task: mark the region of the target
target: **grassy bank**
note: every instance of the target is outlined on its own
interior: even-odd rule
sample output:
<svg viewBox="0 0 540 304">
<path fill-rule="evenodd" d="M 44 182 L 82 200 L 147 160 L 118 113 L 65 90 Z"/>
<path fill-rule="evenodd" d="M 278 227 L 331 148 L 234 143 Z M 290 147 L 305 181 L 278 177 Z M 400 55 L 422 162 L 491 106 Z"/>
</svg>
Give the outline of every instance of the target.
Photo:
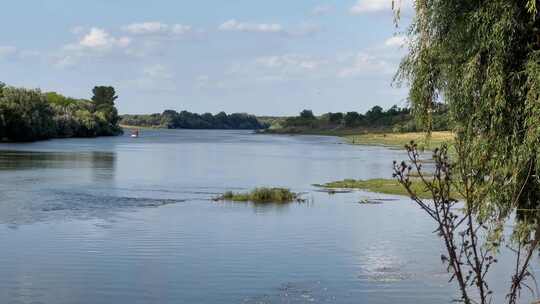
<svg viewBox="0 0 540 304">
<path fill-rule="evenodd" d="M 431 150 L 445 143 L 451 145 L 454 138 L 453 134 L 448 131 L 439 131 L 437 132 L 433 132 L 431 138 L 427 141 L 426 133 L 422 132 L 394 133 L 369 133 L 353 135 L 346 135 L 344 137 L 348 143 L 362 145 L 381 145 L 397 147 L 403 147 L 412 141 L 415 141 L 421 149 Z"/>
<path fill-rule="evenodd" d="M 397 180 L 389 179 L 374 179 L 364 180 L 344 179 L 346 180 L 331 182 L 320 185 L 315 185 L 315 186 L 332 189 L 332 188 L 343 189 L 356 189 L 385 194 L 395 195 L 410 196 L 405 189 Z M 413 187 L 420 197 L 429 197 L 429 193 L 425 189 L 424 185 L 417 181 L 413 183 Z"/>
<path fill-rule="evenodd" d="M 403 148 L 407 144 L 414 140 L 417 143 L 420 149 L 431 150 L 445 143 L 451 146 L 454 136 L 451 131 L 440 131 L 432 132 L 431 138 L 427 140 L 425 132 L 407 132 L 403 133 L 391 132 L 386 132 L 379 130 L 370 130 L 354 128 L 350 129 L 323 130 L 315 129 L 290 128 L 284 128 L 280 129 L 270 129 L 262 131 L 260 133 L 276 134 L 321 135 L 343 137 L 347 143 L 358 145 L 379 145 L 399 148 Z"/>
<path fill-rule="evenodd" d="M 368 130 L 364 128 L 346 128 L 324 129 L 311 128 L 295 127 L 288 127 L 286 128 L 272 128 L 261 130 L 260 129 L 259 133 L 271 134 L 308 135 L 319 135 L 332 136 L 343 137 L 352 136 L 360 134 L 369 134 L 370 132 L 379 133 L 383 130 Z"/>
<path fill-rule="evenodd" d="M 151 126 L 138 126 L 128 125 L 120 124 L 119 126 L 123 129 L 155 129 L 159 129 L 159 127 Z"/>
<path fill-rule="evenodd" d="M 345 180 L 326 183 L 321 185 L 318 184 L 314 186 L 330 189 L 356 189 L 383 194 L 409 196 L 409 195 L 405 188 L 396 180 L 392 179 L 375 179 L 363 180 L 345 179 Z M 431 194 L 420 180 L 416 179 L 412 179 L 412 188 L 418 196 L 418 197 L 428 199 L 432 198 Z M 460 194 L 454 191 L 453 196 L 460 199 Z"/>
<path fill-rule="evenodd" d="M 267 188 L 263 187 L 261 188 L 257 188 L 249 192 L 241 193 L 237 193 L 230 191 L 226 192 L 221 196 L 215 199 L 217 201 L 230 201 L 243 202 L 266 203 L 286 203 L 300 200 L 300 195 L 289 190 L 285 188 Z"/>
</svg>

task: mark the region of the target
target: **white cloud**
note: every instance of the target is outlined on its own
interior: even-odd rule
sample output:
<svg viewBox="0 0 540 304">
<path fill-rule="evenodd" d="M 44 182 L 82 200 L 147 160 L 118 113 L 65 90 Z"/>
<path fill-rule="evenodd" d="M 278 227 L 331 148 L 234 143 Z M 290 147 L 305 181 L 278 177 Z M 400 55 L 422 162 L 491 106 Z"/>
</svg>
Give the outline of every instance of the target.
<svg viewBox="0 0 540 304">
<path fill-rule="evenodd" d="M 392 8 L 393 2 L 395 7 L 400 7 L 405 10 L 410 10 L 412 7 L 412 0 L 358 0 L 350 9 L 351 14 L 359 14 L 379 12 L 383 11 L 392 12 Z"/>
<path fill-rule="evenodd" d="M 23 59 L 38 58 L 42 55 L 39 51 L 33 50 L 22 50 L 18 52 L 18 54 L 19 58 Z"/>
<path fill-rule="evenodd" d="M 150 21 L 152 22 L 135 23 L 124 26 L 123 30 L 133 35 L 165 35 L 169 34 L 176 35 L 183 35 L 192 32 L 192 27 L 188 25 L 178 24 L 173 24 L 171 25 L 155 21 Z"/>
<path fill-rule="evenodd" d="M 33 50 L 26 50 L 18 49 L 17 47 L 13 46 L 0 46 L 0 60 L 3 59 L 17 60 L 19 59 L 23 60 L 26 59 L 38 59 L 41 55 L 41 53 L 37 51 Z"/>
<path fill-rule="evenodd" d="M 94 27 L 75 44 L 70 44 L 66 46 L 66 50 L 109 50 L 116 47 L 121 48 L 128 47 L 132 40 L 128 37 L 122 37 L 116 38 L 110 35 L 109 33 L 102 29 Z"/>
<path fill-rule="evenodd" d="M 109 54 L 114 54 L 120 51 L 124 54 L 127 53 L 128 48 L 132 43 L 132 39 L 126 36 L 115 37 L 102 28 L 93 27 L 86 31 L 79 29 L 74 32 L 80 32 L 78 40 L 74 43 L 65 45 L 62 50 L 51 56 L 55 66 L 61 68 L 68 68 L 76 65 L 84 58 L 96 58 L 103 57 Z"/>
<path fill-rule="evenodd" d="M 371 78 L 390 83 L 398 63 L 397 58 L 388 58 L 383 52 L 397 51 L 381 44 L 380 48 L 365 49 L 359 52 L 351 52 L 341 53 L 331 56 L 321 56 L 309 54 L 288 53 L 260 57 L 230 65 L 223 75 L 210 78 L 205 75 L 197 79 L 197 87 L 233 88 L 238 89 L 260 84 L 264 86 L 290 82 L 307 83 L 314 81 L 325 81 L 334 82 L 338 79 L 351 79 L 360 78 L 364 79 Z"/>
<path fill-rule="evenodd" d="M 175 76 L 173 74 L 168 68 L 161 64 L 154 64 L 156 65 L 147 66 L 143 68 L 143 75 L 146 77 L 153 79 L 171 79 Z"/>
<path fill-rule="evenodd" d="M 290 30 L 286 32 L 289 36 L 295 37 L 299 37 L 311 35 L 317 33 L 321 31 L 321 27 L 317 25 L 313 24 L 305 23 L 294 29 Z"/>
<path fill-rule="evenodd" d="M 394 36 L 390 38 L 387 39 L 384 43 L 385 46 L 388 47 L 397 47 L 399 48 L 405 46 L 407 43 L 407 37 L 405 36 L 400 36 Z"/>
<path fill-rule="evenodd" d="M 171 32 L 174 34 L 178 35 L 182 35 L 188 33 L 192 31 L 192 27 L 188 25 L 176 24 L 174 24 L 171 28 Z"/>
<path fill-rule="evenodd" d="M 338 77 L 345 78 L 354 77 L 364 75 L 381 74 L 388 74 L 392 73 L 393 69 L 391 65 L 387 62 L 379 59 L 367 53 L 363 52 L 359 52 L 351 58 L 350 62 L 346 66 L 341 68 L 338 72 Z"/>
<path fill-rule="evenodd" d="M 308 79 L 320 78 L 328 74 L 324 71 L 328 66 L 328 61 L 322 58 L 307 55 L 297 54 L 284 54 L 280 55 L 265 56 L 256 58 L 243 62 L 237 62 L 231 66 L 220 81 L 213 81 L 212 83 L 219 87 L 236 87 L 240 84 L 241 86 L 250 83 L 267 84 L 288 81 L 298 81 Z"/>
<path fill-rule="evenodd" d="M 236 19 L 232 19 L 225 22 L 219 26 L 219 30 L 224 31 L 229 31 L 252 32 L 276 33 L 285 31 L 284 30 L 281 24 L 277 24 L 253 23 L 238 22 Z"/>
<path fill-rule="evenodd" d="M 67 54 L 63 54 L 65 55 L 57 56 L 53 58 L 54 64 L 57 68 L 64 69 L 72 67 L 78 63 L 80 59 L 76 56 Z"/>
<path fill-rule="evenodd" d="M 312 15 L 319 16 L 327 14 L 333 11 L 333 6 L 327 5 L 319 5 L 315 7 L 314 7 L 311 12 Z"/>
<path fill-rule="evenodd" d="M 271 24 L 263 23 L 256 23 L 240 22 L 235 19 L 231 19 L 221 24 L 218 28 L 218 30 L 223 31 L 249 32 L 258 33 L 273 33 L 282 34 L 287 37 L 302 37 L 310 35 L 318 32 L 322 29 L 318 25 L 307 23 L 300 24 L 299 26 L 293 28 L 287 29 L 280 24 L 276 23 Z"/>
<path fill-rule="evenodd" d="M 173 72 L 171 72 L 169 68 L 164 65 L 160 64 L 156 64 L 143 67 L 135 78 L 130 80 L 124 81 L 123 84 L 129 88 L 146 91 L 155 92 L 173 92 L 177 90 L 177 85 L 175 81 L 175 76 Z"/>
<path fill-rule="evenodd" d="M 275 56 L 261 57 L 256 59 L 256 63 L 260 66 L 267 68 L 274 69 L 281 69 L 282 71 L 303 70 L 313 70 L 318 68 L 326 63 L 326 61 L 314 58 L 309 56 L 305 56 L 293 54 L 286 54 L 288 55 Z"/>
<path fill-rule="evenodd" d="M 16 47 L 12 46 L 0 46 L 0 59 L 9 57 L 15 55 L 17 52 L 18 51 Z"/>
<path fill-rule="evenodd" d="M 135 23 L 128 25 L 124 27 L 124 30 L 130 33 L 135 35 L 144 34 L 153 34 L 160 33 L 164 32 L 168 30 L 168 25 L 158 22 L 145 22 L 141 23 Z"/>
</svg>

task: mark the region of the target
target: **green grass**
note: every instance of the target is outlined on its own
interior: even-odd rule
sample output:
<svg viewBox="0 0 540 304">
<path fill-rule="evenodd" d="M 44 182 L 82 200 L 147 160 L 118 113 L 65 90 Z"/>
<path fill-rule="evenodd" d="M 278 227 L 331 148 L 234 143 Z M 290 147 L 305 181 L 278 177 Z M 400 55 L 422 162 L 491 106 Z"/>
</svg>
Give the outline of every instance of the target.
<svg viewBox="0 0 540 304">
<path fill-rule="evenodd" d="M 347 179 L 340 181 L 330 182 L 322 185 L 318 184 L 313 186 L 322 187 L 328 189 L 359 189 L 377 193 L 394 195 L 409 196 L 409 194 L 405 188 L 395 179 L 384 179 L 381 178 L 377 179 L 361 180 Z M 423 182 L 417 178 L 411 178 L 411 186 L 413 190 L 419 198 L 428 199 L 432 198 L 431 193 L 426 188 Z M 458 192 L 453 190 L 451 195 L 456 198 L 461 198 L 461 196 Z"/>
<path fill-rule="evenodd" d="M 451 131 L 440 131 L 432 132 L 431 138 L 427 140 L 425 132 L 407 132 L 403 133 L 393 132 L 385 132 L 381 130 L 370 130 L 354 128 L 352 129 L 320 129 L 298 128 L 279 128 L 275 129 L 263 130 L 259 133 L 278 134 L 294 134 L 317 135 L 335 136 L 344 138 L 348 144 L 363 145 L 378 145 L 401 148 L 413 141 L 417 144 L 420 150 L 433 150 L 443 144 L 447 144 L 452 152 L 454 136 Z"/>
<path fill-rule="evenodd" d="M 237 193 L 230 191 L 226 192 L 221 196 L 216 199 L 217 200 L 244 202 L 267 203 L 285 203 L 300 200 L 300 195 L 291 191 L 285 188 L 271 188 L 261 187 L 253 190 L 249 192 L 241 193 Z"/>
<path fill-rule="evenodd" d="M 437 132 L 433 132 L 429 142 L 426 137 L 426 133 L 420 132 L 396 133 L 369 133 L 343 136 L 348 143 L 362 145 L 380 145 L 397 147 L 401 148 L 412 141 L 416 142 L 420 149 L 431 150 L 445 143 L 451 146 L 454 139 L 454 137 L 452 133 L 448 131 L 441 131 Z"/>
<path fill-rule="evenodd" d="M 377 193 L 395 195 L 410 196 L 406 190 L 397 180 L 391 179 L 374 179 L 364 180 L 344 179 L 346 180 L 332 182 L 321 185 L 315 185 L 315 186 L 332 189 L 338 188 L 345 189 L 359 189 Z M 420 198 L 431 198 L 431 194 L 426 189 L 423 183 L 419 180 L 412 180 L 412 188 Z"/>
</svg>

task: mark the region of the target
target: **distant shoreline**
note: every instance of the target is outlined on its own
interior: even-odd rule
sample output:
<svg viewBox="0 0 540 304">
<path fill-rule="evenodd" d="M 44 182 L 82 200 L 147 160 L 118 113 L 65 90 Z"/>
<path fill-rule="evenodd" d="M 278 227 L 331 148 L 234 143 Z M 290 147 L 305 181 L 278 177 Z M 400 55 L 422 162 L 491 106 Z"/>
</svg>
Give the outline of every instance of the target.
<svg viewBox="0 0 540 304">
<path fill-rule="evenodd" d="M 263 134 L 290 135 L 314 135 L 333 136 L 343 138 L 348 144 L 359 145 L 377 145 L 391 147 L 401 148 L 412 141 L 416 142 L 421 148 L 430 150 L 445 143 L 450 145 L 454 137 L 451 131 L 435 131 L 431 133 L 431 138 L 428 140 L 425 132 L 394 132 L 386 130 L 371 130 L 358 128 L 354 129 L 324 130 L 316 129 L 268 129 L 257 132 Z"/>
<path fill-rule="evenodd" d="M 416 142 L 422 148 L 430 150 L 444 143 L 451 144 L 453 137 L 452 131 L 435 131 L 431 133 L 431 137 L 428 142 L 425 132 L 393 132 L 386 130 L 370 130 L 357 128 L 334 130 L 306 129 L 283 129 L 270 129 L 254 130 L 257 134 L 268 135 L 315 135 L 339 137 L 344 139 L 348 144 L 357 145 L 374 145 L 398 148 L 401 148 L 412 141 Z M 121 129 L 141 129 L 156 130 L 161 129 L 168 130 L 168 128 L 153 126 L 137 126 L 120 124 Z M 203 129 L 206 130 L 231 130 L 229 129 Z M 182 129 L 185 130 L 195 130 L 193 129 Z"/>
<path fill-rule="evenodd" d="M 141 126 L 129 125 L 119 124 L 120 128 L 125 129 L 167 129 L 165 128 L 158 127 L 152 126 Z"/>
</svg>

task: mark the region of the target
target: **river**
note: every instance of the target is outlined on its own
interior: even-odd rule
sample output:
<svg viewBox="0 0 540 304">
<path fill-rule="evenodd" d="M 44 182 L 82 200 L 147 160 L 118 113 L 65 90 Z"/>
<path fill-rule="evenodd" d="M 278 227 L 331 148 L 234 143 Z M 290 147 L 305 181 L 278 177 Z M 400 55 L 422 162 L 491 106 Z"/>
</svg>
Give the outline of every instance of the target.
<svg viewBox="0 0 540 304">
<path fill-rule="evenodd" d="M 136 139 L 126 136 L 89 139 L 63 139 L 24 144 L 2 144 L 0 154 L 0 297 L 4 303 L 285 303 L 449 303 L 454 292 L 440 261 L 440 242 L 433 233 L 433 223 L 406 198 L 359 191 L 332 195 L 318 191 L 312 184 L 344 179 L 390 177 L 392 160 L 401 160 L 406 155 L 401 151 L 379 147 L 346 145 L 340 138 L 317 136 L 283 136 L 259 135 L 242 131 L 146 130 Z M 215 202 L 210 199 L 228 190 L 245 191 L 258 186 L 284 186 L 303 193 L 306 203 L 257 205 L 246 203 Z M 364 198 L 383 199 L 384 203 L 377 205 L 358 204 Z"/>
</svg>

